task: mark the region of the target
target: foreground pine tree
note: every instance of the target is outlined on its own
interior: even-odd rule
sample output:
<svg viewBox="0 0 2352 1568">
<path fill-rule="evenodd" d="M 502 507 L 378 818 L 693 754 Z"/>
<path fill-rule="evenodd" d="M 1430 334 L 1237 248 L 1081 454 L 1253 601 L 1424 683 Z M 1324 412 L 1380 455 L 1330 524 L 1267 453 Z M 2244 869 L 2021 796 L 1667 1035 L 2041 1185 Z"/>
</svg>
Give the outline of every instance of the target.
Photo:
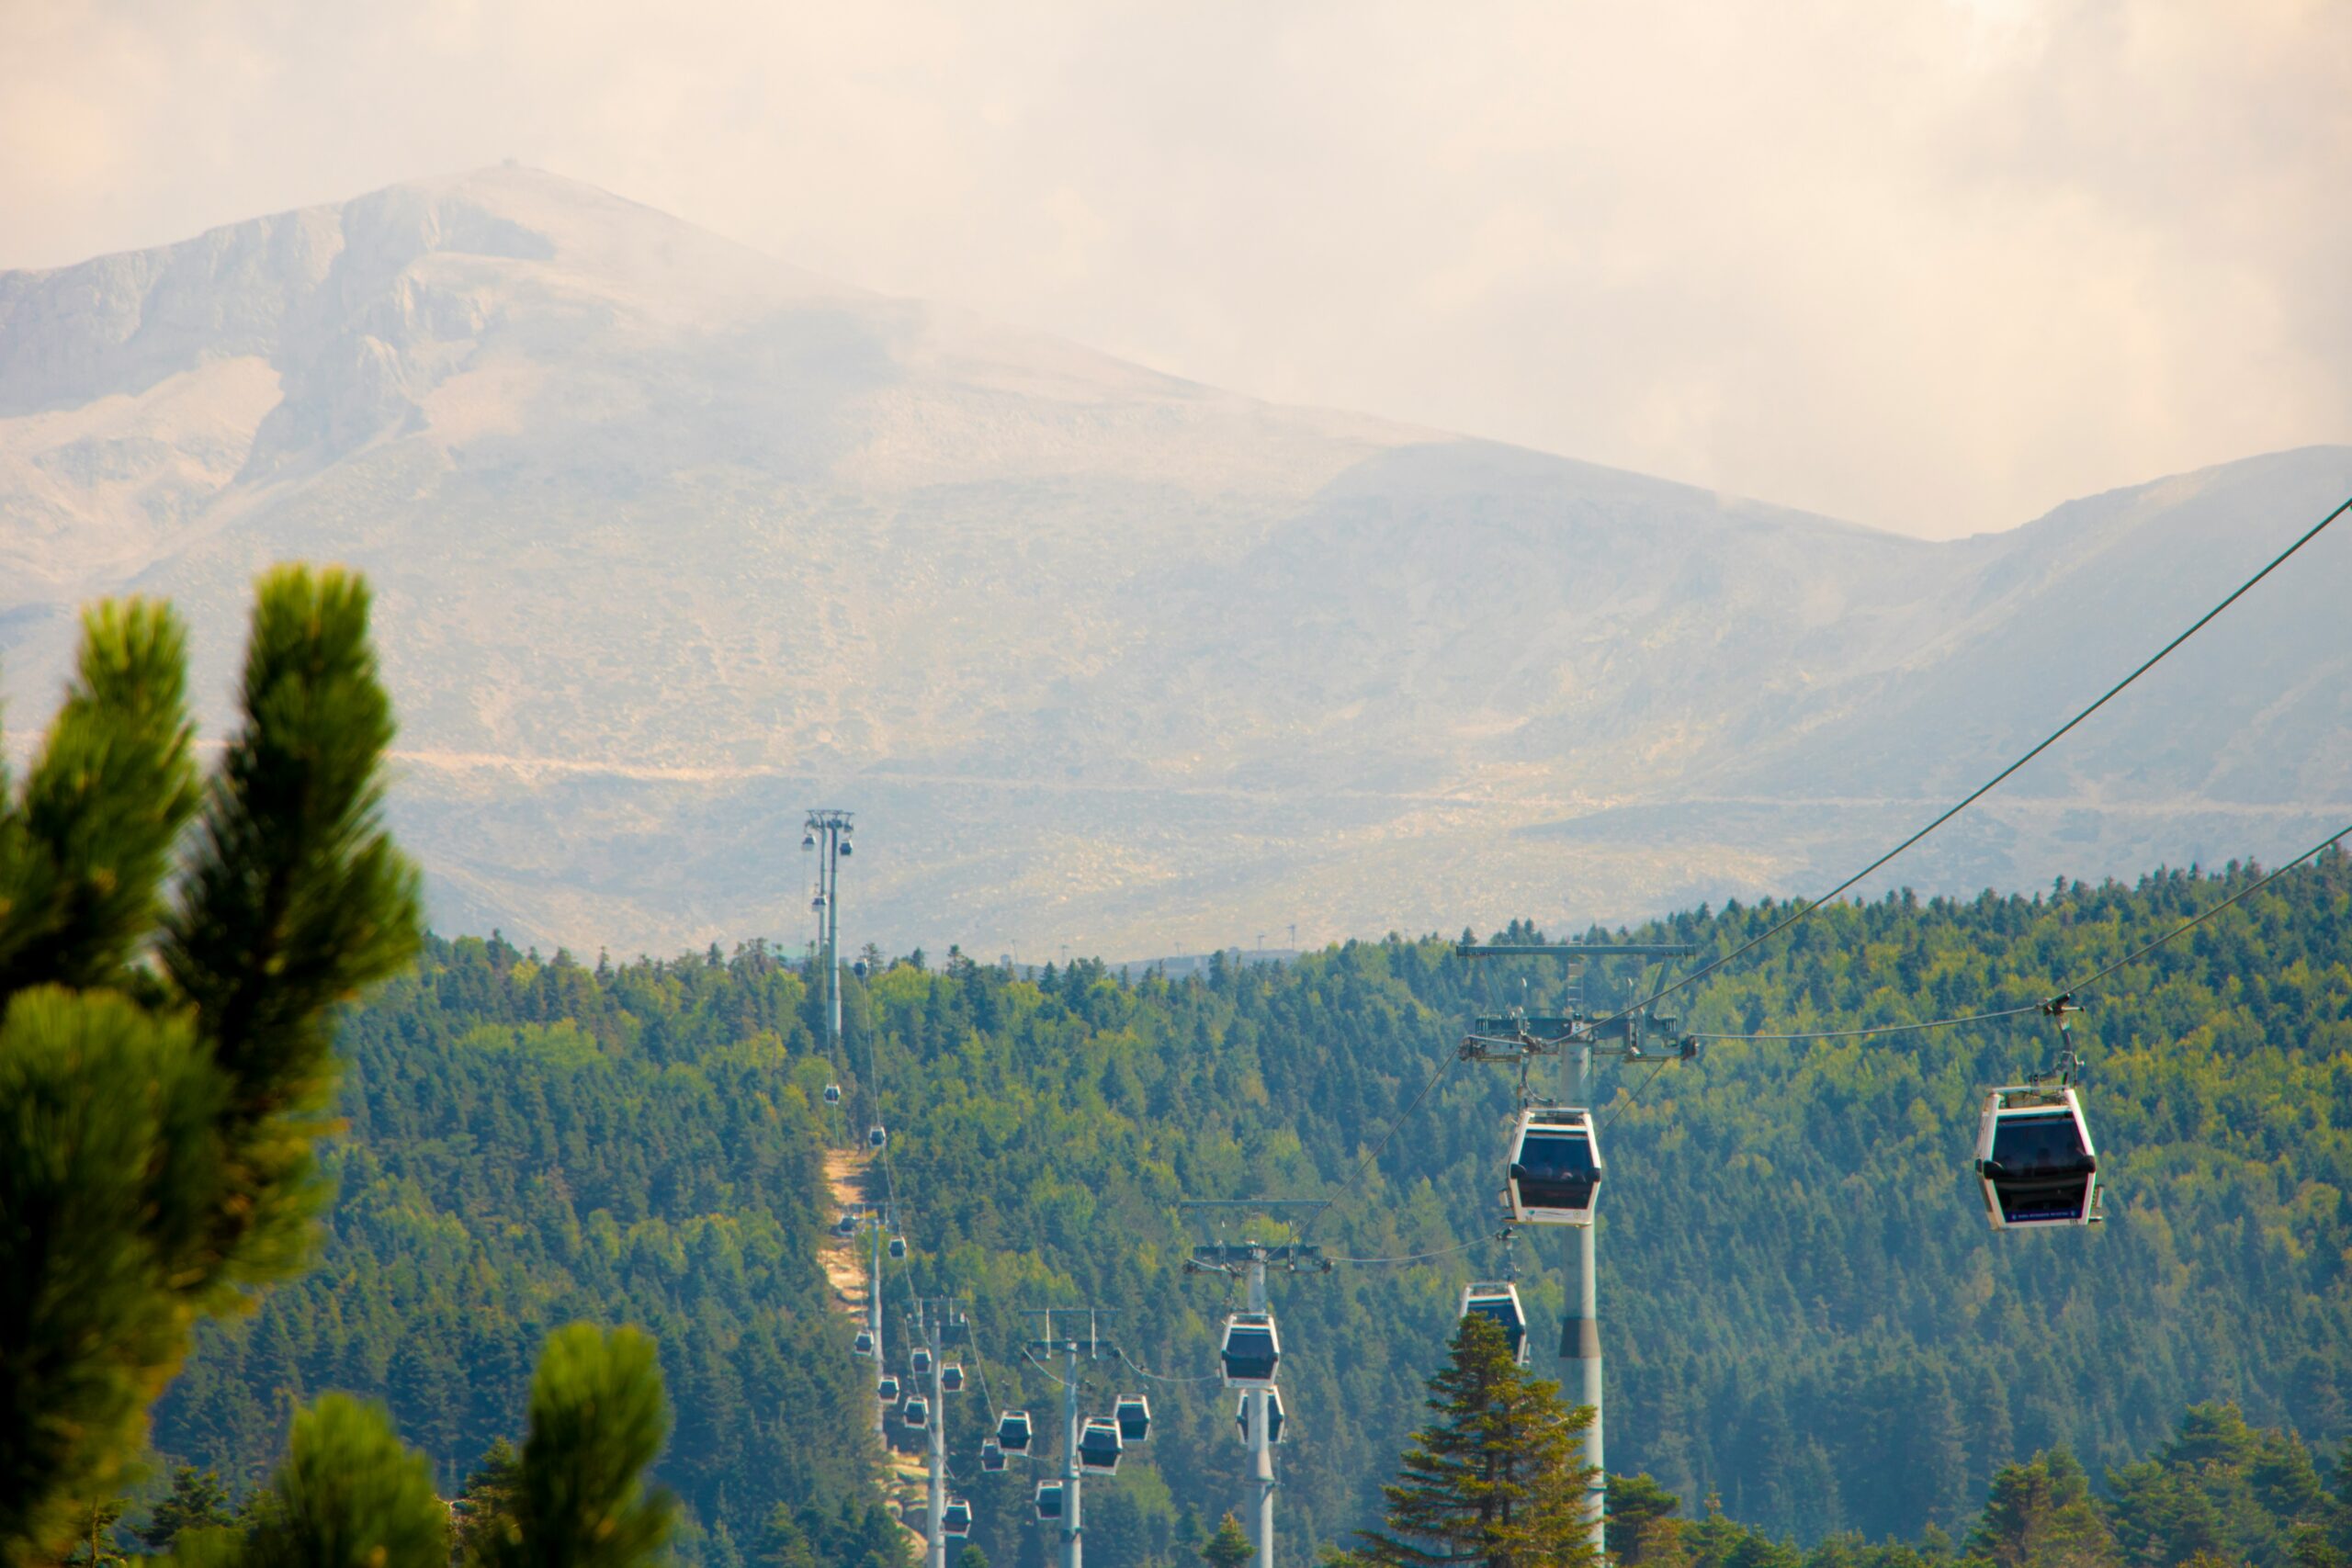
<svg viewBox="0 0 2352 1568">
<path fill-rule="evenodd" d="M 1384 1529 L 1362 1532 L 1363 1547 L 1340 1560 L 1346 1564 L 1397 1568 L 1476 1564 L 1480 1568 L 1600 1568 L 1588 1537 L 1584 1503 L 1593 1473 L 1577 1457 L 1591 1411 L 1563 1405 L 1557 1382 L 1533 1377 L 1516 1364 L 1502 1331 L 1483 1317 L 1470 1316 L 1462 1321 L 1444 1366 L 1429 1380 L 1431 1424 L 1416 1434 L 1400 1464 L 1398 1479 L 1383 1488 L 1387 1506 Z"/>
<path fill-rule="evenodd" d="M 184 635 L 168 609 L 135 601 L 89 613 L 76 673 L 19 790 L 0 775 L 0 1565 L 57 1562 L 91 1498 L 112 1496 L 142 1439 L 147 1409 L 180 1364 L 198 1317 L 237 1309 L 303 1261 L 318 1191 L 310 1173 L 333 1077 L 329 1009 L 408 962 L 420 942 L 417 878 L 379 826 L 383 757 L 394 728 L 368 634 L 367 590 L 347 574 L 284 569 L 261 581 L 240 693 L 242 721 L 208 786 L 199 784 L 187 706 Z M 186 840 L 175 892 L 166 897 L 175 847 Z"/>
</svg>

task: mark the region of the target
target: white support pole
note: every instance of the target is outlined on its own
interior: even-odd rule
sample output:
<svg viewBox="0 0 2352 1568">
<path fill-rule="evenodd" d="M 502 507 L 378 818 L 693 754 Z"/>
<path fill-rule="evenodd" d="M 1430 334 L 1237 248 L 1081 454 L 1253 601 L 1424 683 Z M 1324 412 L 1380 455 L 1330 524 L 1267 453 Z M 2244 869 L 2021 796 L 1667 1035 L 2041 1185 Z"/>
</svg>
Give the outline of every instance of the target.
<svg viewBox="0 0 2352 1568">
<path fill-rule="evenodd" d="M 1593 1472 L 1585 1502 L 1589 1540 L 1598 1562 L 1605 1550 L 1606 1473 L 1603 1426 L 1604 1394 L 1602 1349 L 1599 1327 L 1597 1223 L 1573 1228 L 1574 1239 L 1567 1244 L 1564 1267 L 1579 1276 L 1579 1315 L 1565 1323 L 1560 1355 L 1577 1363 L 1582 1403 L 1594 1412 L 1584 1441 L 1584 1462 Z M 1563 1073 L 1570 1104 L 1592 1110 L 1595 1084 L 1592 1046 L 1587 1042 L 1572 1055 L 1563 1051 Z"/>
<path fill-rule="evenodd" d="M 870 1261 L 868 1281 L 868 1329 L 872 1338 L 876 1382 L 889 1371 L 884 1335 L 884 1315 L 882 1311 L 884 1226 L 876 1216 L 867 1213 L 866 1224 L 870 1238 Z M 877 1396 L 876 1400 L 875 1431 L 885 1442 L 885 1461 L 887 1464 L 888 1407 Z"/>
<path fill-rule="evenodd" d="M 1250 1435 L 1255 1475 L 1258 1483 L 1258 1519 L 1257 1568 L 1272 1568 L 1274 1549 L 1274 1505 L 1275 1484 L 1271 1437 L 1272 1393 L 1261 1390 L 1248 1393 L 1253 1404 Z M 1262 1254 L 1250 1262 L 1249 1309 L 1254 1313 L 1267 1313 L 1266 1263 Z"/>
<path fill-rule="evenodd" d="M 929 1423 L 929 1496 L 927 1526 L 929 1540 L 929 1568 L 945 1568 L 947 1537 L 943 1527 L 946 1498 L 944 1469 L 945 1441 L 944 1359 L 927 1317 L 924 1325 L 924 1339 L 932 1353 L 931 1389 L 931 1417 Z"/>
<path fill-rule="evenodd" d="M 1078 1347 L 1074 1339 L 1066 1343 L 1064 1505 L 1064 1568 L 1082 1568 L 1082 1520 L 1081 1506 L 1082 1473 L 1079 1461 L 1080 1437 Z"/>
</svg>

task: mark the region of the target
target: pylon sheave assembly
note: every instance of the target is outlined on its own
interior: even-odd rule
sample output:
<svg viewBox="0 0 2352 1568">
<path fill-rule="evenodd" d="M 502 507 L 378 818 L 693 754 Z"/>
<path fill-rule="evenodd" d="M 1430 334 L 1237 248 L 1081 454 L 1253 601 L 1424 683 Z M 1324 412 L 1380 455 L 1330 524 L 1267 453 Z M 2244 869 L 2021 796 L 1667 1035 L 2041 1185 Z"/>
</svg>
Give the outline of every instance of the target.
<svg viewBox="0 0 2352 1568">
<path fill-rule="evenodd" d="M 1270 1389 L 1273 1388 L 1281 1357 L 1279 1334 L 1272 1314 L 1266 1313 L 1236 1313 L 1227 1318 L 1220 1352 L 1225 1387 L 1245 1389 Z"/>
<path fill-rule="evenodd" d="M 1977 1136 L 1975 1168 L 1990 1223 L 1995 1229 L 2097 1224 L 2102 1219 L 2096 1150 L 2075 1089 L 2063 1083 L 1997 1088 L 1987 1093 Z"/>
<path fill-rule="evenodd" d="M 1087 1473 L 1112 1474 L 1117 1470 L 1124 1446 L 1117 1424 L 1111 1417 L 1088 1417 L 1082 1427 L 1078 1447 L 1080 1469 Z"/>
<path fill-rule="evenodd" d="M 1464 1286 L 1457 1316 L 1464 1320 L 1476 1314 L 1495 1324 L 1505 1335 L 1514 1359 L 1522 1367 L 1529 1363 L 1530 1350 L 1526 1314 L 1514 1281 L 1474 1281 Z"/>
<path fill-rule="evenodd" d="M 1151 1416 L 1148 1397 L 1138 1394 L 1121 1397 L 1115 1404 L 1114 1416 L 1122 1439 L 1127 1443 L 1142 1443 L 1149 1438 Z"/>
<path fill-rule="evenodd" d="M 1269 1411 L 1268 1440 L 1270 1447 L 1283 1444 L 1285 1417 L 1284 1408 L 1279 1389 L 1270 1388 L 1264 1392 Z M 1237 1410 L 1236 1423 L 1243 1446 L 1251 1446 L 1250 1418 L 1253 1403 L 1251 1395 L 1246 1393 L 1240 1398 Z"/>
<path fill-rule="evenodd" d="M 1577 1107 L 1529 1107 L 1520 1113 L 1511 1142 L 1507 1192 L 1513 1221 L 1521 1224 L 1590 1225 L 1604 1168 L 1590 1111 Z"/>
<path fill-rule="evenodd" d="M 1005 1452 L 1025 1454 L 1031 1448 L 1033 1427 L 1029 1413 L 1025 1410 L 1008 1410 L 1001 1414 L 997 1432 L 997 1442 Z"/>
</svg>

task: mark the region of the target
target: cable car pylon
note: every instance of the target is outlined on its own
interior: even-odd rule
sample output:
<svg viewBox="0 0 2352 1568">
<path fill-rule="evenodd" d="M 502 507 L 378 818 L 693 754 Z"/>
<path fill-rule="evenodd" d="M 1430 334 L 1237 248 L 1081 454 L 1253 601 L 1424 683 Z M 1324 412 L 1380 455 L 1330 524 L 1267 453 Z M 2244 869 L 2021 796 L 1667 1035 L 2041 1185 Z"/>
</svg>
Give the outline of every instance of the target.
<svg viewBox="0 0 2352 1568">
<path fill-rule="evenodd" d="M 1114 1309 L 1093 1306 L 1024 1308 L 1023 1316 L 1043 1320 L 1041 1335 L 1024 1347 L 1033 1362 L 1039 1354 L 1058 1355 L 1063 1359 L 1064 1417 L 1062 1473 L 1058 1483 L 1041 1483 L 1036 1501 L 1040 1520 L 1059 1520 L 1063 1543 L 1062 1568 L 1083 1568 L 1082 1483 L 1086 1472 L 1102 1472 L 1102 1465 L 1082 1462 L 1080 1444 L 1084 1434 L 1079 1405 L 1082 1379 L 1079 1363 L 1119 1357 L 1118 1348 L 1102 1335 L 1100 1320 Z M 1111 1424 L 1111 1439 L 1117 1443 L 1117 1427 Z M 1111 1455 L 1111 1468 L 1115 1468 L 1115 1450 Z M 1053 1493 L 1048 1513 L 1048 1489 Z"/>
<path fill-rule="evenodd" d="M 1268 1267 L 1329 1272 L 1332 1267 L 1317 1247 L 1298 1243 L 1272 1244 L 1246 1238 L 1240 1244 L 1204 1244 L 1194 1247 L 1185 1265 L 1186 1273 L 1213 1272 L 1246 1279 L 1248 1311 L 1228 1315 L 1219 1349 L 1227 1387 L 1241 1389 L 1241 1427 L 1251 1450 L 1258 1495 L 1257 1568 L 1273 1568 L 1275 1482 L 1272 1453 L 1283 1416 L 1277 1381 L 1281 1353 L 1279 1328 L 1269 1305 L 1266 1284 Z M 1264 1200 L 1188 1201 L 1180 1207 L 1194 1211 L 1242 1210 L 1262 1212 L 1294 1207 L 1314 1209 L 1328 1207 L 1328 1200 Z"/>
<path fill-rule="evenodd" d="M 927 1441 L 927 1509 L 925 1518 L 928 1568 L 945 1568 L 948 1539 L 968 1536 L 969 1518 L 967 1507 L 963 1531 L 952 1530 L 945 1464 L 947 1414 L 946 1395 L 963 1387 L 960 1376 L 952 1389 L 945 1377 L 951 1364 L 945 1352 L 970 1343 L 970 1323 L 953 1297 L 919 1298 L 910 1322 L 912 1360 L 919 1374 L 927 1375 L 929 1391 L 925 1427 Z"/>
<path fill-rule="evenodd" d="M 1464 1060 L 1516 1064 L 1521 1069 L 1521 1115 L 1514 1130 L 1513 1159 L 1531 1128 L 1529 1071 L 1535 1058 L 1555 1055 L 1561 1059 L 1558 1112 L 1582 1111 L 1590 1180 L 1583 1185 L 1581 1220 L 1575 1205 L 1514 1213 L 1514 1218 L 1565 1223 L 1574 1235 L 1564 1243 L 1563 1273 L 1578 1279 L 1577 1311 L 1563 1320 L 1558 1356 L 1577 1365 L 1581 1403 L 1594 1412 L 1585 1435 L 1583 1459 L 1592 1476 L 1585 1500 L 1589 1539 L 1599 1562 L 1607 1547 L 1603 1360 L 1599 1322 L 1597 1234 L 1591 1209 L 1600 1173 L 1592 1119 L 1596 1056 L 1634 1061 L 1696 1056 L 1696 1043 L 1686 1040 L 1671 1046 L 1644 1046 L 1645 1025 L 1670 1033 L 1675 1021 L 1628 1016 L 1599 1020 L 1581 1011 L 1583 964 L 1613 956 L 1667 960 L 1692 954 L 1696 946 L 1685 943 L 1483 943 L 1463 942 L 1453 951 L 1461 958 L 1524 957 L 1566 960 L 1569 966 L 1566 989 L 1571 1010 L 1563 1015 L 1531 1015 L 1518 1009 L 1501 1016 L 1477 1017 L 1458 1052 Z M 1508 1179 L 1505 1202 L 1521 1208 L 1511 1195 L 1522 1183 Z M 1566 1166 L 1553 1175 L 1579 1175 Z M 1569 1118 L 1557 1119 L 1565 1134 Z"/>
</svg>

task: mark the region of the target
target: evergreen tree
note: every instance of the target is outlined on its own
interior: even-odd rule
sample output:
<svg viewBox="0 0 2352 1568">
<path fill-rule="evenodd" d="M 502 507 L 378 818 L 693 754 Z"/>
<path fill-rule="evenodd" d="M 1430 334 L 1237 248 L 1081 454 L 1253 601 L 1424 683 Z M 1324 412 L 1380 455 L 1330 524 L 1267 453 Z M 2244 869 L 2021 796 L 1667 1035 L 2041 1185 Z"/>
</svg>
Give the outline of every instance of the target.
<svg viewBox="0 0 2352 1568">
<path fill-rule="evenodd" d="M 1255 1557 L 1257 1551 L 1233 1513 L 1227 1512 L 1223 1517 L 1216 1529 L 1199 1550 L 1198 1556 L 1212 1568 L 1240 1568 Z"/>
<path fill-rule="evenodd" d="M 110 1495 L 142 1438 L 147 1409 L 178 1367 L 200 1315 L 236 1309 L 301 1262 L 321 1187 L 310 1178 L 333 1072 L 328 1009 L 407 962 L 418 942 L 417 879 L 379 825 L 382 756 L 393 728 L 368 636 L 367 590 L 345 573 L 273 572 L 261 580 L 241 690 L 242 722 L 208 791 L 195 780 L 181 627 L 166 609 L 134 601 L 87 614 L 75 678 L 19 793 L 0 789 L 0 1276 L 10 1282 L 0 1305 L 0 1566 L 51 1561 L 75 1529 L 74 1499 Z M 172 846 L 194 827 L 176 900 L 163 908 Z"/>
<path fill-rule="evenodd" d="M 174 1469 L 169 1493 L 153 1506 L 149 1522 L 136 1532 L 152 1553 L 168 1552 L 182 1530 L 229 1525 L 233 1517 L 229 1492 L 213 1471 L 182 1463 Z"/>
<path fill-rule="evenodd" d="M 1591 1420 L 1591 1409 L 1564 1407 L 1556 1382 L 1534 1378 L 1517 1365 L 1501 1328 L 1475 1314 L 1461 1319 L 1445 1365 L 1429 1380 L 1428 1407 L 1436 1419 L 1417 1434 L 1401 1461 L 1398 1481 L 1382 1488 L 1386 1503 L 1385 1529 L 1363 1532 L 1362 1558 L 1387 1568 L 1419 1568 L 1474 1561 L 1484 1568 L 1597 1568 L 1583 1506 L 1593 1473 L 1577 1461 L 1577 1439 Z"/>
<path fill-rule="evenodd" d="M 182 1536 L 177 1559 L 188 1568 L 448 1568 L 448 1513 L 435 1492 L 427 1459 L 399 1442 L 382 1408 L 331 1393 L 295 1418 L 287 1458 L 243 1532 L 192 1529 Z"/>
<path fill-rule="evenodd" d="M 2004 1466 L 1994 1478 L 1983 1515 L 1965 1544 L 1970 1560 L 1997 1568 L 2118 1568 L 2120 1559 L 2114 1538 L 2099 1516 L 2081 1466 L 2063 1449 L 2038 1455 L 2029 1463 Z"/>
<path fill-rule="evenodd" d="M 542 1353 L 531 1392 L 528 1432 L 516 1471 L 508 1525 L 485 1542 L 484 1561 L 493 1568 L 637 1568 L 660 1553 L 675 1522 L 676 1506 L 667 1492 L 646 1489 L 644 1475 L 659 1451 L 666 1426 L 662 1381 L 652 1340 L 635 1329 L 603 1330 L 577 1323 L 553 1335 Z"/>
<path fill-rule="evenodd" d="M 514 1513 L 514 1500 L 520 1461 L 510 1442 L 503 1438 L 495 1439 L 469 1475 L 453 1507 L 458 1561 L 468 1568 L 478 1568 L 486 1562 L 490 1543 L 506 1532 Z"/>
</svg>

